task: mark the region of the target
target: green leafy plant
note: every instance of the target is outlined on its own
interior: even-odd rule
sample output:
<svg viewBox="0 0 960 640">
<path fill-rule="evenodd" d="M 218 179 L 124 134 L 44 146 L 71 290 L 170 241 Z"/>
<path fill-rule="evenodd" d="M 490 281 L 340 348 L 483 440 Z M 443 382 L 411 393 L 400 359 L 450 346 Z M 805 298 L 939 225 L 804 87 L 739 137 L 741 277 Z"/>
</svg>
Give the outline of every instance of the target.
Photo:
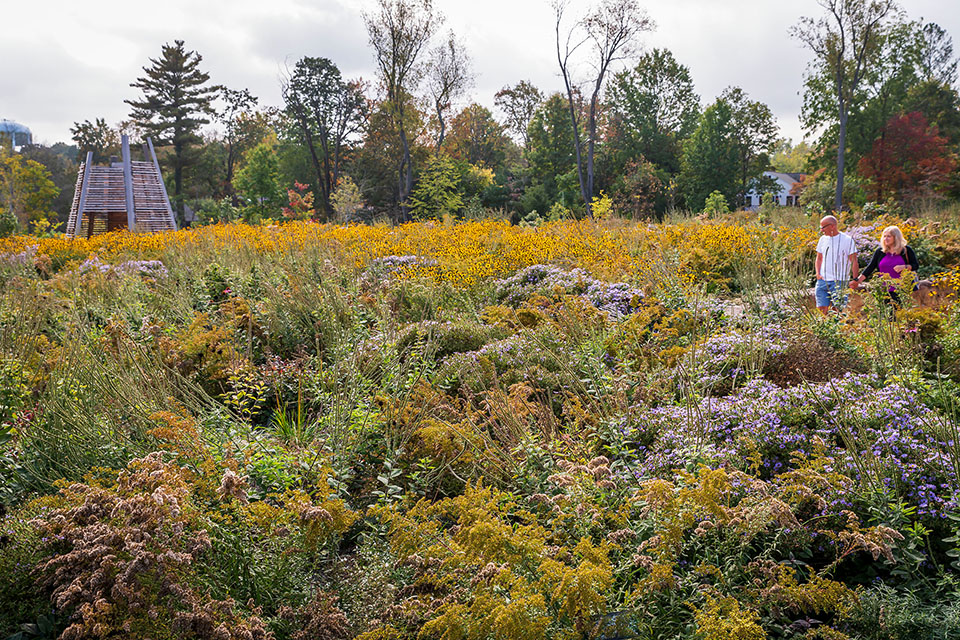
<svg viewBox="0 0 960 640">
<path fill-rule="evenodd" d="M 729 213 L 730 209 L 725 196 L 719 191 L 715 190 L 707 196 L 704 204 L 703 213 L 712 216 L 716 216 Z"/>
</svg>

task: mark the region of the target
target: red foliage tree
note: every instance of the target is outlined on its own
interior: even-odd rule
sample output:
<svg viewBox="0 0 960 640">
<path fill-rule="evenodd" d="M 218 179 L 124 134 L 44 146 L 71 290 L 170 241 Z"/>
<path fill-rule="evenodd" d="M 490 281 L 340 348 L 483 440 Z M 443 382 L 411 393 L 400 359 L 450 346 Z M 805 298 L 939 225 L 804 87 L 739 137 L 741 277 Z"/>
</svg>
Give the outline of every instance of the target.
<svg viewBox="0 0 960 640">
<path fill-rule="evenodd" d="M 903 201 L 929 196 L 944 186 L 950 175 L 957 168 L 957 161 L 948 148 L 946 139 L 938 134 L 937 125 L 930 125 L 922 113 L 916 111 L 891 118 L 886 125 L 882 134 L 874 143 L 871 152 L 859 161 L 859 174 L 871 181 L 871 198 L 879 202 L 891 196 Z"/>
<path fill-rule="evenodd" d="M 310 218 L 314 208 L 314 196 L 312 192 L 308 190 L 308 185 L 294 181 L 294 189 L 288 189 L 288 206 L 283 208 L 283 214 L 287 219 L 294 220 L 304 220 Z"/>
</svg>

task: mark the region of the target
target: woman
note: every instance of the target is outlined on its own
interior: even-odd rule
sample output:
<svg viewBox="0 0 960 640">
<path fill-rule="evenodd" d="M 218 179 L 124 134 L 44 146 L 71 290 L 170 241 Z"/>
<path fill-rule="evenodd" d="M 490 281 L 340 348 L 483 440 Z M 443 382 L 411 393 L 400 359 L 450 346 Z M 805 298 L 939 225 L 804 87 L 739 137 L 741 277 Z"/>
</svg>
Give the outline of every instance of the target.
<svg viewBox="0 0 960 640">
<path fill-rule="evenodd" d="M 890 226 L 884 229 L 880 241 L 880 247 L 874 253 L 870 262 L 857 279 L 851 283 L 851 287 L 855 289 L 878 271 L 895 280 L 900 278 L 903 271 L 910 270 L 916 272 L 919 267 L 915 253 L 912 248 L 907 245 L 900 229 L 896 226 Z M 893 284 L 889 288 L 889 294 L 894 303 L 899 303 L 899 296 Z"/>
</svg>

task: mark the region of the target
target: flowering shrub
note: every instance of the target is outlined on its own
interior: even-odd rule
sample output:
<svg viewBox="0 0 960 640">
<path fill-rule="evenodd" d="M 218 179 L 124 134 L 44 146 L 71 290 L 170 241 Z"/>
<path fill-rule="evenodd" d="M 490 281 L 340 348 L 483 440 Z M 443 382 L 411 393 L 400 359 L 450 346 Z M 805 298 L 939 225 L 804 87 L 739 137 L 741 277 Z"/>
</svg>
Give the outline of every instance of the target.
<svg viewBox="0 0 960 640">
<path fill-rule="evenodd" d="M 883 228 L 873 223 L 873 225 L 858 226 L 848 227 L 843 231 L 854 240 L 858 253 L 858 257 L 863 257 L 867 262 L 876 249 L 880 248 L 879 236 Z"/>
<path fill-rule="evenodd" d="M 50 590 L 52 601 L 60 611 L 72 612 L 69 626 L 60 638 L 105 638 L 117 634 L 147 636 L 171 631 L 184 635 L 231 638 L 267 638 L 261 618 L 238 612 L 235 602 L 205 599 L 197 587 L 195 566 L 212 545 L 206 531 L 198 527 L 196 508 L 190 502 L 191 489 L 181 469 L 163 462 L 158 453 L 130 464 L 129 471 L 118 476 L 115 489 L 76 484 L 62 488 L 57 507 L 35 523 L 47 542 L 48 558 L 39 566 L 43 587 Z"/>
<path fill-rule="evenodd" d="M 783 353 L 786 349 L 786 332 L 781 325 L 765 325 L 754 331 L 732 330 L 719 333 L 705 339 L 690 356 L 687 362 L 682 364 L 691 370 L 687 372 L 688 377 L 696 380 L 696 386 L 700 389 L 723 393 L 760 372 L 766 360 Z"/>
<path fill-rule="evenodd" d="M 587 620 L 606 609 L 605 591 L 613 584 L 613 573 L 607 543 L 596 544 L 583 537 L 571 551 L 556 555 L 550 529 L 530 521 L 514 527 L 511 518 L 527 519 L 513 497 L 480 485 L 468 486 L 461 496 L 430 505 L 422 502 L 405 514 L 383 508 L 376 512 L 389 529 L 391 546 L 402 562 L 411 564 L 420 583 L 431 585 L 432 603 L 412 604 L 403 610 L 400 625 L 422 622 L 422 633 L 440 636 L 482 639 L 490 637 L 535 638 L 571 637 L 573 629 L 582 630 Z"/>
<path fill-rule="evenodd" d="M 647 443 L 636 447 L 637 474 L 656 477 L 696 459 L 710 460 L 712 464 L 729 465 L 767 477 L 791 469 L 795 455 L 812 456 L 822 445 L 833 470 L 873 484 L 874 489 L 890 500 L 902 499 L 916 508 L 919 515 L 940 520 L 955 506 L 954 501 L 959 484 L 950 441 L 941 431 L 935 412 L 923 404 L 914 393 L 899 385 L 881 385 L 877 378 L 867 375 L 849 375 L 827 384 L 784 389 L 759 379 L 747 383 L 740 392 L 727 397 L 704 400 L 693 410 L 680 406 L 665 406 L 644 412 L 643 424 L 621 426 L 624 439 Z M 849 508 L 854 505 L 847 484 L 828 496 L 828 502 Z"/>
<path fill-rule="evenodd" d="M 121 274 L 142 275 L 155 278 L 160 278 L 168 275 L 168 269 L 158 260 L 145 260 L 127 261 L 114 265 L 108 264 L 101 261 L 98 256 L 93 255 L 78 266 L 77 271 L 81 273 L 94 272 L 105 274 Z"/>
<path fill-rule="evenodd" d="M 390 255 L 372 260 L 368 267 L 368 273 L 371 278 L 378 278 L 396 276 L 402 276 L 411 277 L 417 275 L 428 275 L 435 272 L 438 265 L 437 261 L 431 258 L 413 255 L 404 255 L 400 256 Z"/>
<path fill-rule="evenodd" d="M 904 308 L 859 319 L 853 311 L 824 319 L 800 309 L 817 234 L 813 221 L 764 225 L 748 212 L 656 225 L 618 220 L 541 220 L 534 229 L 497 220 L 420 222 L 389 227 L 291 221 L 276 225 L 217 224 L 165 234 L 114 233 L 70 241 L 58 237 L 0 239 L 0 440 L 0 521 L 0 638 L 27 628 L 65 637 L 374 638 L 800 638 L 955 635 L 960 545 L 960 441 L 955 381 L 960 317 L 946 294 L 937 306 Z M 929 237 L 948 271 L 938 280 L 945 292 L 960 281 L 948 247 L 957 238 L 946 228 Z M 876 233 L 850 222 L 864 251 Z M 739 289 L 742 299 L 713 294 Z"/>
<path fill-rule="evenodd" d="M 495 295 L 498 301 L 514 306 L 536 294 L 545 295 L 578 295 L 587 300 L 598 309 L 607 312 L 613 320 L 634 312 L 641 306 L 644 296 L 642 291 L 625 283 L 608 284 L 591 277 L 581 269 L 566 270 L 550 265 L 532 265 L 505 279 L 495 281 Z"/>
<path fill-rule="evenodd" d="M 640 310 L 617 324 L 616 330 L 609 333 L 604 343 L 608 358 L 613 362 L 626 362 L 635 367 L 641 368 L 648 365 L 661 365 L 674 366 L 686 352 L 692 341 L 692 335 L 698 327 L 697 317 L 687 309 L 680 309 L 672 312 L 655 301 L 651 301 Z"/>
<path fill-rule="evenodd" d="M 314 196 L 312 192 L 308 190 L 309 186 L 298 182 L 294 182 L 294 188 L 287 190 L 288 201 L 288 205 L 283 208 L 283 216 L 288 219 L 293 220 L 303 220 L 309 218 L 314 210 Z"/>
<path fill-rule="evenodd" d="M 0 254 L 0 261 L 11 266 L 19 266 L 32 265 L 37 257 L 38 245 L 34 244 L 28 246 L 17 252 L 9 252 Z"/>
</svg>

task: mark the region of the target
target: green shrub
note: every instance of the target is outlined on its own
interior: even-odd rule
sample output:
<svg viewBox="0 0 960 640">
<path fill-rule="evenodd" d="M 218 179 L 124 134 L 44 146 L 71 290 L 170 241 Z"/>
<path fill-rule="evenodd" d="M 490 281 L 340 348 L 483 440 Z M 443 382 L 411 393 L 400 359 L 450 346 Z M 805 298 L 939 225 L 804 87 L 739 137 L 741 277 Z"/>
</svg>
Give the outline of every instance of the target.
<svg viewBox="0 0 960 640">
<path fill-rule="evenodd" d="M 706 197 L 703 212 L 704 213 L 713 217 L 728 213 L 730 211 L 729 206 L 725 197 L 720 191 L 715 190 Z"/>
<path fill-rule="evenodd" d="M 508 332 L 499 327 L 480 324 L 468 321 L 456 322 L 431 322 L 421 323 L 408 327 L 399 337 L 396 347 L 398 355 L 404 355 L 412 352 L 419 344 L 438 363 L 453 354 L 474 351 L 495 340 L 505 337 Z"/>
<path fill-rule="evenodd" d="M 6 208 L 0 208 L 0 237 L 7 237 L 16 234 L 19 230 L 19 223 L 14 213 Z"/>
<path fill-rule="evenodd" d="M 852 610 L 844 630 L 852 636 L 862 640 L 949 640 L 960 637 L 960 596 L 955 579 L 947 580 L 937 592 L 893 588 L 882 584 L 860 592 L 856 605 Z"/>
<path fill-rule="evenodd" d="M 41 536 L 30 524 L 31 519 L 42 514 L 45 509 L 37 504 L 24 506 L 9 512 L 0 504 L 0 637 L 6 638 L 21 630 L 21 625 L 35 623 L 42 617 L 52 614 L 48 596 L 39 587 L 32 569 L 38 565 L 42 556 Z"/>
<path fill-rule="evenodd" d="M 197 212 L 197 221 L 202 225 L 208 224 L 229 223 L 235 222 L 240 219 L 241 215 L 239 210 L 232 205 L 231 198 L 226 197 L 216 200 L 207 197 L 199 202 Z"/>
</svg>

